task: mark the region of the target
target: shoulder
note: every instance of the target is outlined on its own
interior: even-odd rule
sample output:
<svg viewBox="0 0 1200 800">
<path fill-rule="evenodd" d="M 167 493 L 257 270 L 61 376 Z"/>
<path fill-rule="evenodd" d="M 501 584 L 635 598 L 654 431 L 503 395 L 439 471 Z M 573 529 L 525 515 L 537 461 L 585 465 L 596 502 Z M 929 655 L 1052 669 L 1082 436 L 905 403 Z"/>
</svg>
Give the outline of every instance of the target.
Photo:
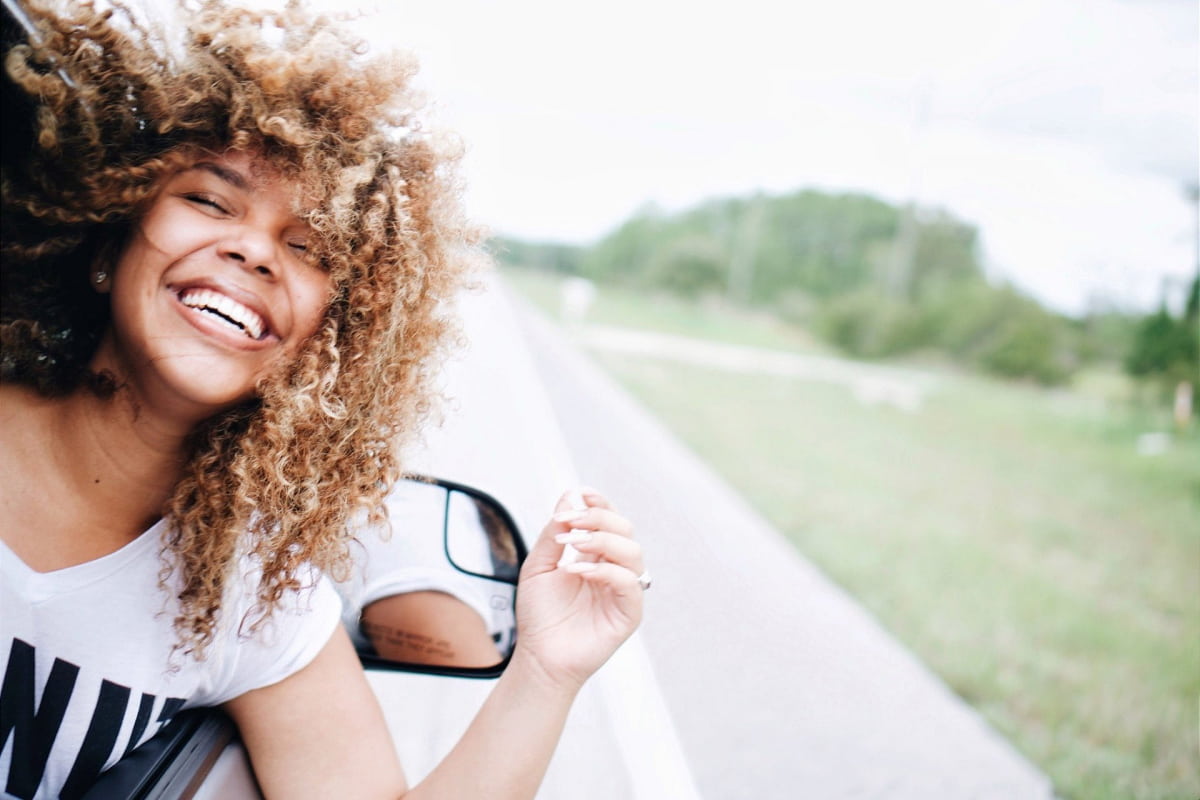
<svg viewBox="0 0 1200 800">
<path fill-rule="evenodd" d="M 258 571 L 252 568 L 239 569 L 237 578 L 227 594 L 222 617 L 205 658 L 210 663 L 209 670 L 212 683 L 206 690 L 203 705 L 216 705 L 248 692 L 277 682 L 301 670 L 317 656 L 340 621 L 342 602 L 330 581 L 315 569 L 306 566 L 298 577 L 300 588 L 285 592 L 275 607 L 264 611 L 258 599 Z M 243 559 L 241 563 L 244 568 L 249 560 Z"/>
</svg>

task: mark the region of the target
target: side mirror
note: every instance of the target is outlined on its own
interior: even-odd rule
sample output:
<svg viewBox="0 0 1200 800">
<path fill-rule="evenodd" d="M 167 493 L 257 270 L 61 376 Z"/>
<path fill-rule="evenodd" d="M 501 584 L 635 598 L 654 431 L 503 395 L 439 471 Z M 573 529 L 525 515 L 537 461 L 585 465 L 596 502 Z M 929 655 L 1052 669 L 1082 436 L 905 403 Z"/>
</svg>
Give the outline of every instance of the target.
<svg viewBox="0 0 1200 800">
<path fill-rule="evenodd" d="M 411 477 L 398 482 L 387 499 L 388 524 L 359 530 L 353 552 L 353 573 L 337 586 L 343 598 L 343 621 L 367 669 L 404 671 L 468 677 L 495 678 L 504 671 L 515 645 L 515 606 L 517 577 L 527 551 L 510 514 L 495 498 L 473 487 L 433 478 Z"/>
</svg>

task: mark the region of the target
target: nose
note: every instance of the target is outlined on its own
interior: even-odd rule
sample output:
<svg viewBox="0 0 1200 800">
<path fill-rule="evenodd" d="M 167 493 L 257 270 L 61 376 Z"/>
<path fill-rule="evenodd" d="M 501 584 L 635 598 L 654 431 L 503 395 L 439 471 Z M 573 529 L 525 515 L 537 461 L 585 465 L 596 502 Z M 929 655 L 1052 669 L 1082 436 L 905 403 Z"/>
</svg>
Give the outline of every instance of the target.
<svg viewBox="0 0 1200 800">
<path fill-rule="evenodd" d="M 220 245 L 220 255 L 263 277 L 273 279 L 278 275 L 275 257 L 276 253 L 274 241 L 267 233 L 250 226 L 241 226 Z"/>
</svg>

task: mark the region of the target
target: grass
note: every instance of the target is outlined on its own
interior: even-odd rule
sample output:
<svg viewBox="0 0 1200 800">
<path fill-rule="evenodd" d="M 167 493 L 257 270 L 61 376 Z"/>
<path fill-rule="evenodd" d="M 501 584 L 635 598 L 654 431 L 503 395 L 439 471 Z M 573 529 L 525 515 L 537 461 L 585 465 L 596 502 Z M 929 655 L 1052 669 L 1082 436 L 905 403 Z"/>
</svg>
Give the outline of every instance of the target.
<svg viewBox="0 0 1200 800">
<path fill-rule="evenodd" d="M 794 541 L 799 549 L 845 587 L 1051 777 L 1060 796 L 1073 800 L 1199 798 L 1197 708 L 1200 691 L 1200 432 L 1177 437 L 1169 451 L 1153 457 L 1137 455 L 1136 440 L 1143 432 L 1169 429 L 1165 412 L 1131 405 L 1128 385 L 1112 372 L 1084 375 L 1075 389 L 1055 391 L 948 373 L 918 414 L 856 404 L 847 389 L 763 376 L 739 376 L 647 358 L 619 358 L 596 353 L 602 364 Z M 689 312 L 683 303 L 655 319 L 654 329 L 720 339 L 788 349 L 805 348 L 803 334 L 774 334 L 762 319 L 710 307 Z M 607 324 L 639 325 L 662 304 L 636 295 L 605 293 L 595 307 Z M 545 304 L 553 292 L 518 275 L 519 286 L 537 285 Z"/>
</svg>

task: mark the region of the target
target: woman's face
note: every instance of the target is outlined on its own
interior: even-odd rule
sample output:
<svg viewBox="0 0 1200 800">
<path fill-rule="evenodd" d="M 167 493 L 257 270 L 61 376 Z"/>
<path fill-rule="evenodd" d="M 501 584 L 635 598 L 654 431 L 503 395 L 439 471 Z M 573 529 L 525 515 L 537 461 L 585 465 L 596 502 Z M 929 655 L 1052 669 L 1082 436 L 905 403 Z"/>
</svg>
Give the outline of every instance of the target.
<svg viewBox="0 0 1200 800">
<path fill-rule="evenodd" d="M 159 405 L 167 412 L 202 419 L 252 397 L 258 380 L 281 359 L 290 357 L 319 327 L 332 291 L 330 277 L 306 256 L 307 227 L 292 211 L 294 187 L 269 171 L 255 171 L 253 157 L 245 152 L 199 159 L 198 163 L 167 178 L 150 203 L 118 260 L 111 279 L 112 324 L 93 366 L 110 369 L 139 393 L 139 401 Z"/>
</svg>

